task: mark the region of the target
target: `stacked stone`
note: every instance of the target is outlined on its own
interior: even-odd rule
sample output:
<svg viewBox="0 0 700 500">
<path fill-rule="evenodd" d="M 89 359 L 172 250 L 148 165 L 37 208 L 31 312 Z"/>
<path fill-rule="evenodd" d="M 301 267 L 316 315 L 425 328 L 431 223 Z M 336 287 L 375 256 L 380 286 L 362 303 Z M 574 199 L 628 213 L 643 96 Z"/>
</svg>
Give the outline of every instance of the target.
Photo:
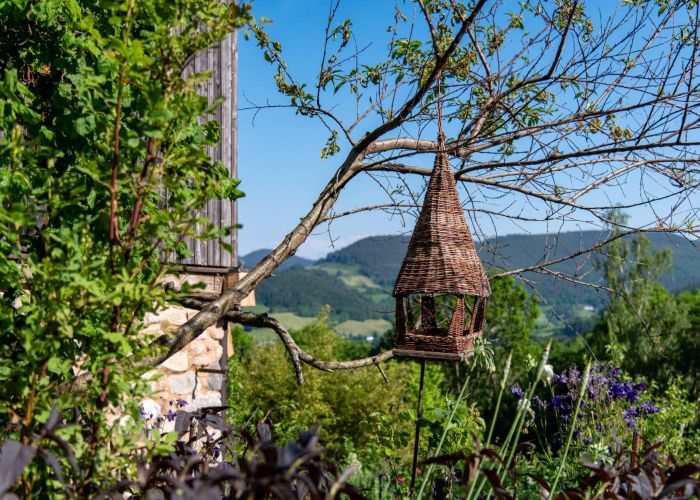
<svg viewBox="0 0 700 500">
<path fill-rule="evenodd" d="M 223 374 L 198 371 L 202 369 L 220 370 L 223 353 L 222 340 L 224 336 L 224 328 L 218 325 L 212 325 L 198 337 L 155 369 L 144 374 L 145 378 L 152 380 L 151 385 L 153 393 L 151 397 L 161 409 L 161 415 L 165 415 L 172 408 L 171 401 L 187 401 L 186 411 L 192 411 L 202 407 L 222 406 L 221 393 L 225 379 Z M 172 331 L 194 316 L 198 311 L 176 306 L 171 306 L 155 314 L 148 313 L 144 319 L 145 327 L 143 334 L 157 335 Z"/>
</svg>

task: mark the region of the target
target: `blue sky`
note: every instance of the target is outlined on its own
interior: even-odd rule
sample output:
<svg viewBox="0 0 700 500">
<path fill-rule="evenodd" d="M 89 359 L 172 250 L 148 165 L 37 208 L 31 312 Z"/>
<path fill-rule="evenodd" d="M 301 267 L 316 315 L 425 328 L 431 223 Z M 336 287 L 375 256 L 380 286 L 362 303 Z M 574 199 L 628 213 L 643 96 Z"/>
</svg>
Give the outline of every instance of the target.
<svg viewBox="0 0 700 500">
<path fill-rule="evenodd" d="M 337 164 L 337 157 L 325 160 L 320 158 L 320 152 L 329 134 L 317 121 L 297 116 L 286 110 L 271 110 L 258 113 L 242 111 L 239 115 L 239 173 L 246 196 L 239 204 L 239 222 L 244 226 L 239 232 L 239 251 L 242 256 L 252 250 L 271 247 L 277 244 L 308 210 L 316 196 L 329 179 Z M 255 16 L 273 19 L 273 24 L 266 26 L 271 38 L 282 42 L 287 62 L 295 74 L 305 76 L 313 75 L 319 67 L 328 3 L 324 0 L 287 1 L 259 0 L 254 3 Z M 409 231 L 400 220 L 388 218 L 384 213 L 358 215 L 338 220 L 332 225 L 330 233 L 323 228 L 300 249 L 299 256 L 318 257 L 366 236 L 381 234 L 396 234 Z M 276 96 L 272 66 L 264 61 L 254 42 L 239 36 L 239 108 L 249 106 L 249 101 L 256 103 L 284 103 L 282 99 Z M 378 39 L 377 33 L 384 33 L 391 18 L 391 2 L 354 1 L 345 3 L 338 15 L 339 20 L 352 16 L 356 36 L 367 42 Z M 365 176 L 354 180 L 337 205 L 339 211 L 386 200 L 378 186 Z M 386 46 L 375 43 L 370 49 L 383 50 Z M 388 7 L 386 12 L 379 14 L 383 6 Z"/>
<path fill-rule="evenodd" d="M 243 226 L 239 233 L 239 251 L 242 256 L 253 250 L 274 247 L 307 211 L 336 168 L 342 154 L 325 160 L 320 158 L 320 151 L 328 136 L 327 130 L 316 120 L 295 115 L 291 110 L 279 109 L 255 111 L 241 110 L 239 114 L 239 173 L 246 196 L 239 204 L 239 221 Z M 329 0 L 280 1 L 256 0 L 252 11 L 256 16 L 270 18 L 274 22 L 266 27 L 271 39 L 282 42 L 285 59 L 293 75 L 302 81 L 312 81 L 319 69 Z M 413 223 L 411 217 L 391 217 L 381 212 L 368 212 L 336 220 L 330 228 L 322 227 L 300 248 L 299 255 L 316 258 L 366 236 L 385 234 L 410 234 Z M 394 2 L 386 1 L 353 0 L 342 3 L 336 19 L 352 18 L 354 34 L 360 47 L 370 44 L 363 55 L 371 60 L 383 56 L 388 39 L 387 28 L 392 21 Z M 286 98 L 278 97 L 273 79 L 274 68 L 264 60 L 254 41 L 247 41 L 239 33 L 239 108 L 265 104 L 286 104 Z M 471 220 L 475 237 L 481 238 L 520 232 L 540 233 L 594 228 L 585 221 L 569 219 L 563 224 L 529 223 L 525 225 L 500 217 L 494 219 L 482 214 Z M 362 175 L 353 180 L 335 207 L 337 212 L 388 201 L 381 187 L 369 177 Z M 621 188 L 588 197 L 588 203 L 607 205 L 611 199 L 622 202 L 632 197 Z M 506 197 L 499 200 L 482 204 L 482 208 L 496 212 L 517 200 Z M 531 215 L 545 208 L 520 199 L 523 209 Z M 634 222 L 640 223 L 651 215 L 639 210 L 631 214 Z M 426 166 L 431 163 L 430 157 L 411 162 Z M 632 174 L 627 180 L 628 187 L 638 182 Z M 413 186 L 423 183 L 424 179 L 412 179 Z M 408 14 L 413 7 L 400 2 Z M 599 8 L 598 2 L 588 2 Z"/>
</svg>

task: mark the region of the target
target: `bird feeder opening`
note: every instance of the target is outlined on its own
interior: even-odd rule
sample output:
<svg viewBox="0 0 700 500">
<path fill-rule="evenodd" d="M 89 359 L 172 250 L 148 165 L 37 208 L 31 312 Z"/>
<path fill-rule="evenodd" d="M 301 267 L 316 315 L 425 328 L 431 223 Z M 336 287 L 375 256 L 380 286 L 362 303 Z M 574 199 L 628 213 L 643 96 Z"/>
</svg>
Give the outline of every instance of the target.
<svg viewBox="0 0 700 500">
<path fill-rule="evenodd" d="M 445 295 L 412 294 L 397 299 L 396 322 L 397 334 L 395 344 L 400 351 L 417 351 L 412 353 L 399 353 L 411 357 L 424 357 L 438 358 L 437 354 L 442 353 L 447 355 L 445 359 L 460 359 L 473 350 L 475 339 L 482 337 L 485 322 L 486 298 L 461 295 Z M 419 353 L 433 353 L 421 356 Z"/>
</svg>

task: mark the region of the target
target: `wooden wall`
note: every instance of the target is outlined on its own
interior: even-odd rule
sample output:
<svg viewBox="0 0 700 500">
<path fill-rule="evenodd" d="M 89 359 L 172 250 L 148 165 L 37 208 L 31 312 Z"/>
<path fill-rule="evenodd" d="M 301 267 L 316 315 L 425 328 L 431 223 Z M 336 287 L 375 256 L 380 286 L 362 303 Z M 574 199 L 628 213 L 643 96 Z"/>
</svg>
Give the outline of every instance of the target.
<svg viewBox="0 0 700 500">
<path fill-rule="evenodd" d="M 192 65 L 193 72 L 211 71 L 212 77 L 203 90 L 211 101 L 221 96 L 225 97 L 224 102 L 217 107 L 212 118 L 219 122 L 221 129 L 221 140 L 216 146 L 208 148 L 210 155 L 216 160 L 220 160 L 228 168 L 231 177 L 237 177 L 237 40 L 235 32 L 223 40 L 220 46 L 211 48 L 197 56 Z M 237 240 L 237 232 L 235 228 L 225 240 L 233 249 L 232 253 L 223 249 L 220 244 L 220 240 L 210 240 L 204 241 L 191 238 L 187 240 L 193 254 L 191 258 L 178 262 L 187 266 L 219 268 L 221 270 L 234 270 L 238 269 Z M 237 208 L 234 202 L 227 200 L 211 200 L 200 214 L 222 227 L 237 223 Z"/>
</svg>

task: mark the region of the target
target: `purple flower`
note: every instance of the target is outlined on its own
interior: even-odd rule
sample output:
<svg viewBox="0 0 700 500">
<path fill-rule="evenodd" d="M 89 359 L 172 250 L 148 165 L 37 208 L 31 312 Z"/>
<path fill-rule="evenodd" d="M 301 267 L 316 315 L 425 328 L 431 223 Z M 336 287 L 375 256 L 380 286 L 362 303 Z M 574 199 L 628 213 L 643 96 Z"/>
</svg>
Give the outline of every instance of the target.
<svg viewBox="0 0 700 500">
<path fill-rule="evenodd" d="M 563 373 L 562 374 L 558 374 L 553 377 L 553 381 L 556 383 L 563 384 L 567 384 L 568 380 L 567 376 Z"/>
<path fill-rule="evenodd" d="M 583 443 L 586 445 L 590 445 L 592 443 L 592 439 L 587 437 L 584 437 L 583 439 Z"/>
<path fill-rule="evenodd" d="M 516 385 L 512 387 L 511 388 L 511 393 L 516 397 L 521 400 L 525 395 L 523 390 L 517 385 Z"/>
<path fill-rule="evenodd" d="M 608 394 L 614 399 L 621 399 L 627 396 L 628 390 L 626 382 L 619 382 L 621 383 L 616 383 L 609 386 L 608 390 Z"/>
<path fill-rule="evenodd" d="M 581 375 L 576 366 L 571 366 L 569 369 L 568 379 L 571 386 L 576 386 L 579 384 L 580 380 L 580 375 Z"/>
<path fill-rule="evenodd" d="M 172 422 L 176 417 L 177 415 L 178 414 L 171 409 L 170 409 L 167 414 L 166 416 L 168 420 Z"/>
<path fill-rule="evenodd" d="M 188 402 L 182 399 L 178 399 L 177 401 L 177 405 L 182 408 L 188 405 Z"/>
<path fill-rule="evenodd" d="M 628 381 L 622 381 L 610 385 L 608 392 L 613 399 L 625 399 L 631 403 L 636 403 L 639 397 L 639 393 L 643 391 L 648 387 L 646 383 L 642 382 L 633 384 Z"/>
<path fill-rule="evenodd" d="M 633 388 L 631 388 L 627 391 L 626 398 L 630 403 L 636 403 L 638 400 L 638 391 Z"/>
<path fill-rule="evenodd" d="M 536 394 L 534 397 L 533 395 L 532 401 L 533 405 L 535 405 L 540 408 L 545 408 L 546 406 L 545 402 L 538 396 Z"/>
<path fill-rule="evenodd" d="M 615 367 L 609 370 L 609 375 L 613 377 L 617 377 L 620 375 L 621 371 L 622 370 L 618 367 Z"/>
<path fill-rule="evenodd" d="M 569 405 L 565 397 L 555 395 L 550 398 L 548 405 L 550 409 L 561 412 L 568 413 L 569 409 Z"/>
<path fill-rule="evenodd" d="M 650 401 L 646 401 L 640 405 L 640 409 L 642 413 L 646 415 L 651 414 L 655 414 L 659 412 L 659 408 Z"/>
<path fill-rule="evenodd" d="M 636 423 L 635 419 L 640 415 L 640 410 L 638 406 L 633 406 L 623 412 L 623 416 L 629 428 L 636 428 Z"/>
</svg>

